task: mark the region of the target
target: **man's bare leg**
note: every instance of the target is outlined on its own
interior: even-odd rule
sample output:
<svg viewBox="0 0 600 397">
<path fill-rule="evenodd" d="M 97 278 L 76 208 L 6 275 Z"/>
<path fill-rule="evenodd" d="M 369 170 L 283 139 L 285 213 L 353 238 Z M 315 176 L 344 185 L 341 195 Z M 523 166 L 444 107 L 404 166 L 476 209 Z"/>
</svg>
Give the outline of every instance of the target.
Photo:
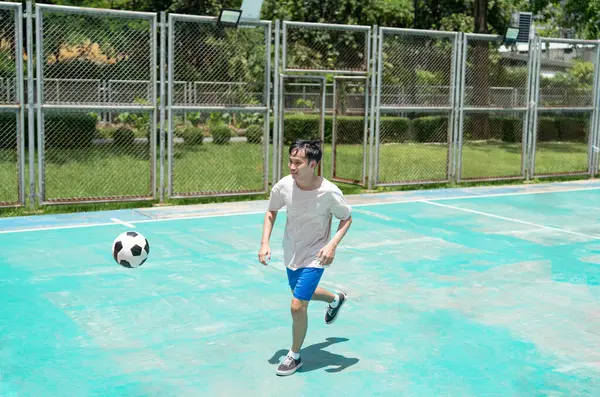
<svg viewBox="0 0 600 397">
<path fill-rule="evenodd" d="M 317 287 L 311 298 L 313 300 L 329 303 L 333 302 L 336 296 L 335 294 L 321 287 Z"/>
<path fill-rule="evenodd" d="M 293 323 L 292 328 L 293 339 L 291 349 L 286 356 L 283 362 L 279 366 L 277 370 L 277 375 L 292 375 L 296 370 L 302 366 L 302 362 L 300 358 L 300 350 L 303 344 L 307 331 L 308 318 L 307 317 L 307 309 L 309 301 L 300 300 L 294 297 L 293 296 L 291 304 L 291 311 Z"/>
<path fill-rule="evenodd" d="M 305 338 L 307 331 L 308 322 L 307 313 L 307 309 L 309 302 L 300 300 L 296 298 L 292 298 L 291 310 L 293 322 L 293 341 L 291 350 L 295 353 L 299 353 Z"/>
<path fill-rule="evenodd" d="M 325 302 L 329 304 L 326 311 L 325 320 L 326 324 L 330 324 L 333 323 L 337 316 L 341 307 L 341 304 L 345 303 L 347 296 L 345 293 L 335 294 L 321 287 L 317 287 L 311 298 L 313 300 Z"/>
</svg>

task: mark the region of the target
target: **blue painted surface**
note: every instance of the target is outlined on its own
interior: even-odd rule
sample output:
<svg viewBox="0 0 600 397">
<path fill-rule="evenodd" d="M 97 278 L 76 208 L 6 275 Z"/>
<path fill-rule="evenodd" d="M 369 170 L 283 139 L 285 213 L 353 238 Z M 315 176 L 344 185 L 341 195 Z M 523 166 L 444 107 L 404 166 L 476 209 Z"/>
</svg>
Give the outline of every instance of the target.
<svg viewBox="0 0 600 397">
<path fill-rule="evenodd" d="M 325 271 L 322 287 L 346 290 L 351 298 L 335 325 L 324 325 L 325 305 L 314 301 L 309 308 L 309 329 L 303 352 L 304 369 L 288 378 L 275 377 L 275 366 L 291 344 L 290 296 L 283 266 L 281 246 L 285 213 L 278 219 L 272 238 L 273 258 L 269 266 L 263 266 L 255 260 L 262 231 L 262 214 L 138 223 L 135 228 L 151 241 L 150 260 L 139 269 L 125 269 L 114 263 L 109 249 L 115 236 L 127 228 L 121 225 L 79 229 L 50 230 L 0 235 L 0 284 L 3 306 L 0 316 L 0 395 L 17 396 L 217 396 L 249 395 L 437 396 L 600 396 L 600 338 L 599 333 L 600 233 L 600 190 L 541 194 L 438 201 L 452 209 L 419 202 L 357 208 L 353 226 L 340 247 L 333 266 Z M 465 211 L 460 208 L 528 222 L 524 224 Z M 103 215 L 128 220 L 125 213 Z M 553 230 L 531 224 L 560 228 Z"/>
</svg>

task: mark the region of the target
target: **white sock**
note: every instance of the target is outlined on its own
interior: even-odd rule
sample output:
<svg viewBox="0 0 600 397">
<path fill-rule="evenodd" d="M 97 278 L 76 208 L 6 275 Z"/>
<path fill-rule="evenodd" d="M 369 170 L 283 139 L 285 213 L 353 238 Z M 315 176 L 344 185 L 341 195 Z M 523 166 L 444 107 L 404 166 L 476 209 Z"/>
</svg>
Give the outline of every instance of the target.
<svg viewBox="0 0 600 397">
<path fill-rule="evenodd" d="M 296 353 L 291 350 L 290 350 L 287 355 L 294 358 L 296 360 L 298 360 L 300 356 L 300 354 L 298 353 Z"/>
<path fill-rule="evenodd" d="M 336 308 L 338 306 L 339 302 L 340 299 L 338 294 L 336 294 L 334 299 L 333 302 L 330 303 L 330 305 L 332 308 Z"/>
</svg>

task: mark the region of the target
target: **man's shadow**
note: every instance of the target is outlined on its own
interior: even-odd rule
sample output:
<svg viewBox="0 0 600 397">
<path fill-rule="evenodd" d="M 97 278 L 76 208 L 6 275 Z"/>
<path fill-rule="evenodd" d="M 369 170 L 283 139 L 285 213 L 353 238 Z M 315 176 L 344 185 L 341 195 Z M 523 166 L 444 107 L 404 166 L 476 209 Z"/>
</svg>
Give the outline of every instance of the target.
<svg viewBox="0 0 600 397">
<path fill-rule="evenodd" d="M 343 338 L 329 337 L 326 342 L 315 344 L 302 349 L 301 353 L 303 365 L 297 372 L 307 372 L 331 366 L 335 367 L 324 370 L 331 373 L 339 372 L 359 362 L 358 358 L 348 358 L 341 355 L 335 354 L 322 349 L 326 348 L 336 343 L 348 341 L 348 338 Z M 271 364 L 278 364 L 282 361 L 280 359 L 288 353 L 289 349 L 280 349 L 267 361 Z"/>
</svg>

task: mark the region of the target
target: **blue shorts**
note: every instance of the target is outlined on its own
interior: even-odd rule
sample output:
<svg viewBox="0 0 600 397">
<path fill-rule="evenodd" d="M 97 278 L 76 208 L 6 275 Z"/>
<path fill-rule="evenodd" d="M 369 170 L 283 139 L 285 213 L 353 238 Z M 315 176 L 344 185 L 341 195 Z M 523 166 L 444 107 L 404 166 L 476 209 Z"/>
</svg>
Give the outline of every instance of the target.
<svg viewBox="0 0 600 397">
<path fill-rule="evenodd" d="M 287 268 L 287 274 L 290 287 L 293 292 L 293 296 L 297 299 L 305 301 L 310 301 L 312 296 L 318 285 L 324 270 L 323 268 L 302 268 L 294 270 Z"/>
</svg>

